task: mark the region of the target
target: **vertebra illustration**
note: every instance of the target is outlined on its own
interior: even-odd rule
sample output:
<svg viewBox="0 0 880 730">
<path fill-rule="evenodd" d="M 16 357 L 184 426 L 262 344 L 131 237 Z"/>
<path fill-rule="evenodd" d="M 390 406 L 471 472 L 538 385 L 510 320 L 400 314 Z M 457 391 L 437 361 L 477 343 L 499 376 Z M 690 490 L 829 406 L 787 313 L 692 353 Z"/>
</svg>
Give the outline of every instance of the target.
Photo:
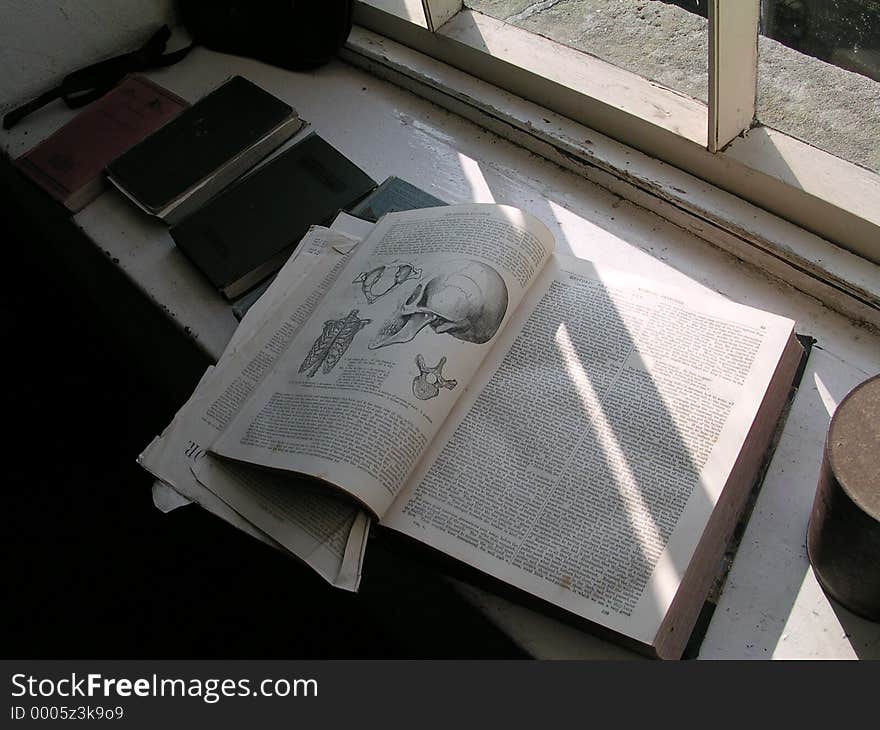
<svg viewBox="0 0 880 730">
<path fill-rule="evenodd" d="M 427 400 L 435 397 L 439 394 L 440 388 L 453 389 L 457 386 L 457 380 L 445 380 L 441 374 L 447 358 L 443 356 L 435 367 L 427 366 L 422 355 L 418 354 L 416 358 L 416 364 L 420 372 L 418 376 L 414 378 L 412 385 L 413 395 L 422 400 Z"/>
<path fill-rule="evenodd" d="M 363 272 L 351 283 L 360 283 L 362 291 L 369 305 L 373 303 L 390 292 L 398 286 L 411 279 L 417 279 L 421 277 L 421 270 L 408 262 L 394 266 L 381 265 L 367 272 Z"/>
<path fill-rule="evenodd" d="M 460 340 L 480 344 L 487 342 L 494 336 L 507 310 L 508 292 L 504 280 L 494 268 L 481 262 L 462 260 L 451 262 L 426 283 L 417 285 L 407 297 L 401 301 L 396 312 L 384 323 L 368 346 L 372 350 L 389 345 L 409 342 L 424 328 L 429 326 L 438 334 L 448 334 Z"/>
<path fill-rule="evenodd" d="M 335 320 L 331 319 L 324 322 L 322 334 L 317 338 L 299 369 L 299 374 L 308 370 L 307 376 L 312 378 L 323 364 L 322 373 L 329 373 L 335 366 L 351 344 L 356 334 L 372 320 L 368 319 L 359 319 L 358 310 L 354 309 L 345 318 Z"/>
</svg>

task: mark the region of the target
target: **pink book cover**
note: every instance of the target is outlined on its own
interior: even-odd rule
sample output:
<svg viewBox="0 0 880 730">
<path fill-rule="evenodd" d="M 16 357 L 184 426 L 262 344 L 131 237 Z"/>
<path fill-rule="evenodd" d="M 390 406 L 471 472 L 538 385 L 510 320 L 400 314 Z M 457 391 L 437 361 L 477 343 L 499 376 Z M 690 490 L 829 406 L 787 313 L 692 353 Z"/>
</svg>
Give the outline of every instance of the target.
<svg viewBox="0 0 880 730">
<path fill-rule="evenodd" d="M 189 105 L 186 101 L 142 76 L 132 74 L 49 137 L 16 160 L 17 167 L 73 212 L 77 212 L 103 191 L 103 170 L 111 162 L 131 147 L 159 128 Z"/>
</svg>

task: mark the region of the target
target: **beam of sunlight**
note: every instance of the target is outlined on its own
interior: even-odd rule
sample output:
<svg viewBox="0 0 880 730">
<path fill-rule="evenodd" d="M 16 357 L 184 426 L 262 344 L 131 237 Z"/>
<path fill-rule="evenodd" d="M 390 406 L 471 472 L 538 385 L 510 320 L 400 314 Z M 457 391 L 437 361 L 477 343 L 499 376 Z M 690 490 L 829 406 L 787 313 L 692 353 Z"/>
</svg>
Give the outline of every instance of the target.
<svg viewBox="0 0 880 730">
<path fill-rule="evenodd" d="M 384 11 L 395 16 L 414 23 L 424 28 L 428 28 L 424 13 L 421 0 L 363 0 L 364 3 Z"/>
<path fill-rule="evenodd" d="M 492 203 L 496 202 L 493 193 L 484 176 L 481 170 L 478 162 L 458 152 L 459 163 L 462 173 L 470 188 L 472 201 L 480 203 Z"/>
<path fill-rule="evenodd" d="M 596 246 L 600 244 L 608 245 L 607 234 L 593 222 L 587 219 L 578 217 L 561 204 L 548 199 L 546 202 L 557 228 L 557 251 L 575 256 L 583 259 L 596 260 L 601 257 L 597 255 Z"/>
<path fill-rule="evenodd" d="M 820 658 L 857 659 L 858 657 L 850 641 L 848 634 L 819 584 L 812 569 L 807 569 L 791 609 L 772 654 L 773 659 L 799 659 Z"/>
<path fill-rule="evenodd" d="M 821 377 L 818 373 L 814 373 L 814 379 L 819 396 L 829 416 L 832 416 L 837 407 L 838 403 L 826 385 L 822 381 Z"/>
<path fill-rule="evenodd" d="M 662 541 L 653 518 L 638 489 L 634 485 L 638 483 L 628 466 L 626 456 L 613 434 L 613 428 L 608 421 L 601 406 L 600 398 L 593 387 L 589 377 L 579 359 L 565 324 L 561 323 L 556 333 L 556 343 L 569 375 L 586 411 L 591 414 L 591 421 L 601 427 L 590 429 L 593 436 L 602 440 L 598 443 L 608 457 L 608 462 L 622 465 L 623 474 L 616 484 L 620 497 L 625 507 L 632 534 L 638 539 L 643 555 L 647 557 L 650 553 L 652 545 Z M 655 596 L 660 606 L 668 606 L 673 598 L 681 577 L 667 551 L 663 550 L 654 570 L 656 591 Z"/>
</svg>

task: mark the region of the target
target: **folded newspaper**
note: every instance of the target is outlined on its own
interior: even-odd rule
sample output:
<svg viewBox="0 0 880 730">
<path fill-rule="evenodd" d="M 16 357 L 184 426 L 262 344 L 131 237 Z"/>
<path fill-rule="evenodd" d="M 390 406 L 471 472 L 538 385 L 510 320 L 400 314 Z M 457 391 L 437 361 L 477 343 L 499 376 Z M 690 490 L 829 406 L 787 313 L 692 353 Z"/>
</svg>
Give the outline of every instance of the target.
<svg viewBox="0 0 880 730">
<path fill-rule="evenodd" d="M 220 469 L 207 484 L 196 479 L 191 468 L 204 455 L 253 390 L 280 357 L 341 272 L 361 236 L 373 226 L 341 213 L 330 229 L 313 226 L 263 296 L 247 312 L 216 366 L 208 368 L 189 400 L 180 409 L 169 426 L 142 453 L 137 461 L 156 478 L 153 490 L 155 506 L 165 511 L 192 501 L 250 535 L 305 562 L 332 585 L 354 592 L 358 589 L 370 520 L 362 510 L 339 496 L 311 490 L 299 490 L 258 469 L 239 467 L 235 479 L 228 479 Z M 235 506 L 248 501 L 257 502 L 273 521 L 272 536 L 242 516 Z"/>
</svg>

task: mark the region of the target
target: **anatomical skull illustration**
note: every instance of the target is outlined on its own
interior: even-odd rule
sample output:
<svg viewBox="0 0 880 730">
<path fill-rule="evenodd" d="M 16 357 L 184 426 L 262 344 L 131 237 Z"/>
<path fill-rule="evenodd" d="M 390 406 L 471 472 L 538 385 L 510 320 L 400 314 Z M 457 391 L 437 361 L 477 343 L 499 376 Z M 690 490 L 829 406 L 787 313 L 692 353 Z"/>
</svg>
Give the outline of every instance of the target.
<svg viewBox="0 0 880 730">
<path fill-rule="evenodd" d="M 487 342 L 494 336 L 507 310 L 508 294 L 505 282 L 495 269 L 484 263 L 471 260 L 457 260 L 443 266 L 441 271 L 424 283 L 420 283 L 402 300 L 394 314 L 385 322 L 369 345 L 370 350 L 390 345 L 410 342 L 424 327 L 429 327 L 437 334 L 448 334 L 460 340 L 479 344 Z"/>
</svg>

